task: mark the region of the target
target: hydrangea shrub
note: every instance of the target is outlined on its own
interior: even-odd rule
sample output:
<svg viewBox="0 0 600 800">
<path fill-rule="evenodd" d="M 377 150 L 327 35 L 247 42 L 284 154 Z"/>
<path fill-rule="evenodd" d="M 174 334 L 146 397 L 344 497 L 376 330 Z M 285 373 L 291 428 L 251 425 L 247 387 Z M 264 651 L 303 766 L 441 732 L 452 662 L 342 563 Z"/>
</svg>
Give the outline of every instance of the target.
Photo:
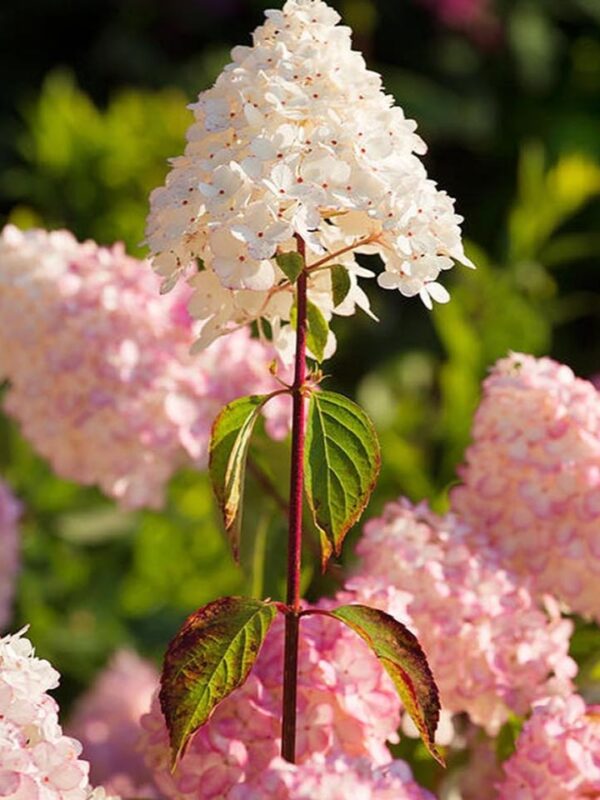
<svg viewBox="0 0 600 800">
<path fill-rule="evenodd" d="M 291 437 L 289 506 L 284 498 L 289 530 L 286 600 L 222 597 L 190 614 L 167 648 L 160 681 L 154 667 L 132 652 L 119 652 L 75 707 L 65 736 L 51 695 L 59 674 L 37 657 L 23 632 L 0 640 L 0 795 L 13 800 L 104 800 L 106 793 L 166 800 L 433 800 L 390 749 L 415 733 L 438 762 L 468 748 L 471 757 L 448 795 L 506 800 L 564 800 L 600 797 L 600 712 L 574 692 L 577 665 L 569 654 L 574 612 L 598 619 L 600 440 L 598 389 L 550 359 L 513 354 L 497 363 L 486 382 L 461 480 L 451 493 L 452 512 L 443 517 L 401 499 L 365 525 L 358 563 L 335 597 L 310 605 L 300 598 L 304 504 L 320 538 L 322 567 L 342 552 L 345 536 L 364 512 L 379 474 L 381 455 L 373 425 L 359 405 L 324 387 L 323 363 L 336 349 L 332 318 L 370 311 L 366 280 L 431 307 L 450 298 L 439 277 L 457 262 L 470 266 L 453 200 L 429 178 L 423 165 L 424 143 L 351 43 L 351 32 L 322 0 L 289 0 L 254 32 L 251 46 L 237 47 L 212 88 L 199 94 L 184 154 L 173 159 L 165 185 L 153 191 L 147 229 L 150 260 L 130 259 L 121 247 L 77 242 L 70 233 L 5 228 L 0 237 L 0 379 L 8 383 L 4 406 L 39 452 L 65 477 L 97 486 L 126 507 L 160 507 L 169 477 L 184 464 L 208 470 L 235 557 L 243 531 L 244 487 L 248 453 L 255 426 L 261 417 L 272 439 Z M 0 482 L 0 626 L 5 622 L 17 563 L 17 502 Z M 523 726 L 511 752 L 504 753 L 506 732 Z M 360 255 L 377 256 L 377 273 L 360 266 Z M 442 3 L 446 16 L 460 13 L 459 4 Z"/>
<path fill-rule="evenodd" d="M 279 387 L 267 369 L 274 356 L 273 347 L 251 339 L 247 330 L 240 330 L 193 360 L 188 353 L 195 336 L 195 327 L 185 307 L 190 292 L 184 287 L 167 298 L 159 297 L 158 282 L 145 263 L 127 256 L 121 247 L 104 248 L 91 241 L 80 243 L 67 231 L 20 230 L 8 225 L 0 236 L 0 376 L 10 382 L 3 408 L 20 423 L 24 435 L 60 475 L 83 484 L 96 484 L 126 507 L 161 507 L 167 481 L 176 469 L 188 463 L 206 467 L 211 424 L 220 407 L 243 391 L 269 391 Z M 268 429 L 277 436 L 285 435 L 289 426 L 286 403 L 280 400 L 269 407 Z"/>
<path fill-rule="evenodd" d="M 543 605 L 538 602 L 527 581 L 504 569 L 496 551 L 475 537 L 466 525 L 451 515 L 443 518 L 431 513 L 425 505 L 414 507 L 405 501 L 387 504 L 382 517 L 368 520 L 357 548 L 361 560 L 354 576 L 347 581 L 347 596 L 379 605 L 401 620 L 416 633 L 429 657 L 440 693 L 443 708 L 454 713 L 464 713 L 491 735 L 496 735 L 511 714 L 525 715 L 532 703 L 551 694 L 567 697 L 573 690 L 572 680 L 578 667 L 569 655 L 569 643 L 574 624 L 561 616 L 557 603 L 548 597 Z"/>
<path fill-rule="evenodd" d="M 482 534 L 510 569 L 531 577 L 537 593 L 551 593 L 567 604 L 572 611 L 600 619 L 600 594 L 597 589 L 600 572 L 600 395 L 593 383 L 576 377 L 570 368 L 549 359 L 514 353 L 496 364 L 483 386 L 483 398 L 475 416 L 471 444 L 460 472 L 462 484 L 451 491 L 452 506 L 477 534 Z"/>
</svg>

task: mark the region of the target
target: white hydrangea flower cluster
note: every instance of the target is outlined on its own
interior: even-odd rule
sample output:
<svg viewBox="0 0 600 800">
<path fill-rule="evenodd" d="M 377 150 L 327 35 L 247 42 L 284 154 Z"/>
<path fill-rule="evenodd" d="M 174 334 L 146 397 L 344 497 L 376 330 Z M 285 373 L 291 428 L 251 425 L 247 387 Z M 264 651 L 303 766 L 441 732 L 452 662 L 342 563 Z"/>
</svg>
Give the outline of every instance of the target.
<svg viewBox="0 0 600 800">
<path fill-rule="evenodd" d="M 368 69 L 361 54 L 351 49 L 351 29 L 337 25 L 340 16 L 320 0 L 288 0 L 283 9 L 266 11 L 266 22 L 254 32 L 252 47 L 238 46 L 232 52 L 233 63 L 226 67 L 212 88 L 202 93 L 192 108 L 195 115 L 184 156 L 174 159 L 166 184 L 152 193 L 147 235 L 155 269 L 164 279 L 165 292 L 200 258 L 204 268 L 190 280 L 196 291 L 190 306 L 192 315 L 204 322 L 199 348 L 236 326 L 263 317 L 273 325 L 275 342 L 285 351 L 294 290 L 274 260 L 277 253 L 296 250 L 295 236 L 304 239 L 308 265 L 314 270 L 309 279 L 309 297 L 329 320 L 332 313 L 351 315 L 357 306 L 369 311 L 368 300 L 356 280 L 373 274 L 356 265 L 355 253 L 379 254 L 385 267 L 377 282 L 406 296 L 419 295 L 427 307 L 450 298 L 436 278 L 457 260 L 470 267 L 461 243 L 460 218 L 454 212 L 453 200 L 429 179 L 419 158 L 427 149 L 415 130 L 416 126 L 382 89 L 381 77 Z M 342 303 L 335 305 L 330 270 L 318 267 L 338 263 L 346 267 L 352 286 Z"/>
<path fill-rule="evenodd" d="M 17 800 L 107 800 L 105 792 L 101 789 L 92 790 L 88 780 L 89 764 L 79 758 L 81 746 L 78 741 L 63 735 L 58 719 L 57 703 L 46 693 L 58 685 L 59 676 L 49 663 L 36 657 L 32 645 L 21 633 L 0 638 L 0 796 Z"/>
</svg>

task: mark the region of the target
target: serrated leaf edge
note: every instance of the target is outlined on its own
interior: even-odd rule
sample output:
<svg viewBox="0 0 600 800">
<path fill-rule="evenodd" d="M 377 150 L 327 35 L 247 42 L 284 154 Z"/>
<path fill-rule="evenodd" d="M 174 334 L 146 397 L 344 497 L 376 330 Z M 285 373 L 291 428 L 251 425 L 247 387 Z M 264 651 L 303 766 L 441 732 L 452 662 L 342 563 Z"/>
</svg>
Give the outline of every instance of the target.
<svg viewBox="0 0 600 800">
<path fill-rule="evenodd" d="M 336 537 L 322 527 L 317 520 L 318 507 L 314 502 L 310 492 L 305 490 L 308 504 L 313 516 L 313 521 L 321 536 L 321 566 L 324 571 L 331 556 L 335 551 L 336 558 L 340 556 L 345 538 L 347 534 L 360 518 L 368 504 L 381 470 L 381 452 L 380 445 L 376 430 L 372 422 L 368 416 L 359 405 L 344 397 L 344 400 L 359 410 L 364 417 L 375 446 L 375 455 L 373 477 L 365 493 L 365 498 L 352 516 L 348 520 L 339 533 L 336 542 Z M 310 403 L 316 402 L 323 399 L 324 393 L 326 402 L 337 396 L 335 392 L 316 392 L 311 394 Z M 324 538 L 330 543 L 327 552 L 324 547 Z M 323 435 L 324 448 L 327 448 L 325 435 Z M 323 412 L 319 410 L 320 418 Z M 322 422 L 320 427 L 324 430 Z M 348 410 L 346 406 L 341 407 Z M 309 415 L 311 410 L 309 406 Z"/>
<path fill-rule="evenodd" d="M 171 750 L 171 774 L 175 770 L 179 760 L 183 755 L 191 737 L 197 730 L 205 724 L 216 709 L 231 693 L 242 686 L 246 681 L 259 654 L 267 634 L 277 614 L 277 608 L 270 602 L 263 602 L 230 641 L 230 643 L 219 662 L 215 666 L 211 673 L 211 677 L 206 683 L 206 687 L 226 658 L 227 654 L 240 635 L 245 632 L 245 629 L 257 615 L 261 615 L 267 609 L 272 612 L 262 633 L 261 638 L 253 659 L 241 680 L 232 689 L 213 705 L 202 721 L 197 724 L 187 726 L 185 732 L 178 743 L 169 725 L 163 685 L 163 676 L 161 675 L 159 698 L 161 709 L 167 725 Z M 188 617 L 170 643 L 163 662 L 166 664 L 170 653 L 198 611 Z M 171 680 L 175 680 L 186 667 L 182 665 Z M 205 609 L 214 604 L 230 598 L 221 598 L 203 607 Z M 206 693 L 205 689 L 202 696 Z"/>
<path fill-rule="evenodd" d="M 317 613 L 323 614 L 343 623 L 363 639 L 380 662 L 392 680 L 398 693 L 402 700 L 402 693 L 398 688 L 394 679 L 393 671 L 399 670 L 404 679 L 403 685 L 407 692 L 413 697 L 413 701 L 416 707 L 420 708 L 412 679 L 402 667 L 387 657 L 378 653 L 372 638 L 360 625 L 356 625 L 336 614 L 335 612 L 345 608 L 363 608 L 380 613 L 384 617 L 389 618 L 394 624 L 403 628 L 403 632 L 414 640 L 415 650 L 423 659 L 424 672 L 431 681 L 438 707 L 434 729 L 439 721 L 439 692 L 425 654 L 417 638 L 410 630 L 391 615 L 379 609 L 374 609 L 359 603 L 350 604 L 326 611 L 317 610 Z M 415 719 L 409 708 L 405 708 L 422 735 L 422 740 L 431 756 L 442 766 L 446 766 L 444 759 L 438 749 L 430 732 L 425 729 L 421 720 Z M 311 610 L 306 610 L 305 615 L 311 614 Z"/>
</svg>

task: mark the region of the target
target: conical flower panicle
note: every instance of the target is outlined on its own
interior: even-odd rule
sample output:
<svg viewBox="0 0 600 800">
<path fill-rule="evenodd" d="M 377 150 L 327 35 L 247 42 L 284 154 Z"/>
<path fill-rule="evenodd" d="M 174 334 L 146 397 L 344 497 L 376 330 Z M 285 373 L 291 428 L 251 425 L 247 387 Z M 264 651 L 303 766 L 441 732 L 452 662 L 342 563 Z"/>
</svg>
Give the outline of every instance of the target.
<svg viewBox="0 0 600 800">
<path fill-rule="evenodd" d="M 307 244 L 307 261 L 312 266 L 331 254 L 332 263 L 343 263 L 351 276 L 351 289 L 343 305 L 334 308 L 330 272 L 313 274 L 308 294 L 328 318 L 334 313 L 352 314 L 357 304 L 368 311 L 368 302 L 356 279 L 370 274 L 356 266 L 354 253 L 376 253 L 386 268 L 378 277 L 379 284 L 408 296 L 420 295 L 426 305 L 449 299 L 446 290 L 436 281 L 440 272 L 452 267 L 455 259 L 469 264 L 463 252 L 458 218 L 451 198 L 429 179 L 419 158 L 426 150 L 415 126 L 383 91 L 380 75 L 368 70 L 361 54 L 351 49 L 351 29 L 337 25 L 340 16 L 320 0 L 288 0 L 282 11 L 266 11 L 266 22 L 254 32 L 252 47 L 236 47 L 232 52 L 233 62 L 225 68 L 212 88 L 202 93 L 192 108 L 195 116 L 184 155 L 174 160 L 165 186 L 152 193 L 147 233 L 155 270 L 165 278 L 165 291 L 199 258 L 203 269 L 192 280 L 198 298 L 191 303 L 192 314 L 205 322 L 200 341 L 202 346 L 234 326 L 262 316 L 273 324 L 277 335 L 289 320 L 293 294 L 274 258 L 278 251 L 296 250 L 295 236 L 301 236 Z"/>
<path fill-rule="evenodd" d="M 483 386 L 483 397 L 475 416 L 471 442 L 459 473 L 464 482 L 451 491 L 452 508 L 497 551 L 503 566 L 522 576 L 530 576 L 537 595 L 552 594 L 573 612 L 600 620 L 600 593 L 597 586 L 600 573 L 600 394 L 593 383 L 577 377 L 570 368 L 551 359 L 513 353 L 496 363 Z"/>
</svg>

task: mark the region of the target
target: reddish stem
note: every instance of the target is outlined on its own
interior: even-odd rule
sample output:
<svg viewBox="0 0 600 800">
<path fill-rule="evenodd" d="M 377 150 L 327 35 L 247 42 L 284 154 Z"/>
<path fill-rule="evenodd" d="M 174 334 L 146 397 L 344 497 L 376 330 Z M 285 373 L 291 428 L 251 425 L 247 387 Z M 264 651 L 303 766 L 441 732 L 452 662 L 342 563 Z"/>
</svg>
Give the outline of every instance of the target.
<svg viewBox="0 0 600 800">
<path fill-rule="evenodd" d="M 293 399 L 291 469 L 289 515 L 287 584 L 287 604 L 290 610 L 285 619 L 282 732 L 282 757 L 291 763 L 295 763 L 296 721 L 299 627 L 302 532 L 303 487 L 304 481 L 305 404 L 304 391 L 306 372 L 307 296 L 307 275 L 304 269 L 297 280 L 297 326 L 294 381 L 292 389 Z M 297 237 L 299 252 L 306 264 L 305 244 L 301 238 Z"/>
</svg>

